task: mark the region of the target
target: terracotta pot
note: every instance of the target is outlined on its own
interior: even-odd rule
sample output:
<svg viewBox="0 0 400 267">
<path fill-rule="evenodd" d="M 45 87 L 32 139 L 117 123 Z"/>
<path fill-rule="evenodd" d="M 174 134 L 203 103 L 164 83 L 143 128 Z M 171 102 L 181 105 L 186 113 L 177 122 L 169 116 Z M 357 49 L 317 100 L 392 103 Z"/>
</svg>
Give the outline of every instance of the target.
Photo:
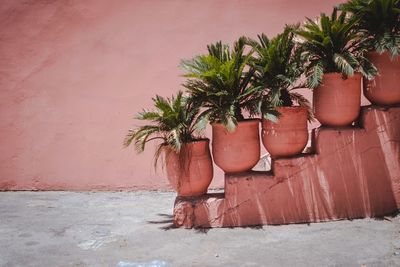
<svg viewBox="0 0 400 267">
<path fill-rule="evenodd" d="M 338 73 L 326 73 L 323 77 L 322 85 L 313 91 L 313 108 L 315 116 L 322 125 L 331 126 L 344 126 L 349 125 L 356 120 L 360 112 L 361 96 L 361 75 L 358 73 L 346 79 L 342 79 L 342 74 Z"/>
<path fill-rule="evenodd" d="M 234 132 L 230 132 L 221 124 L 212 124 L 212 151 L 215 164 L 221 168 L 226 173 L 236 173 L 251 170 L 258 162 L 260 158 L 259 119 L 254 119 L 252 120 L 247 120 L 239 122 Z"/>
<path fill-rule="evenodd" d="M 376 104 L 387 105 L 396 104 L 400 103 L 400 57 L 397 57 L 392 60 L 388 52 L 384 52 L 382 55 L 377 52 L 368 52 L 368 57 L 373 64 L 378 68 L 379 74 L 371 81 L 364 79 L 364 84 L 363 91 L 365 96 L 372 104 Z"/>
<path fill-rule="evenodd" d="M 307 144 L 308 139 L 307 116 L 307 108 L 297 106 L 295 107 L 278 107 L 277 110 L 280 114 L 279 119 L 276 123 L 268 120 L 263 120 L 262 125 L 262 140 L 265 147 L 272 157 L 281 157 L 292 156 L 301 153 Z"/>
<path fill-rule="evenodd" d="M 209 148 L 209 138 L 188 143 L 183 145 L 179 154 L 167 146 L 164 148 L 166 168 L 168 179 L 171 185 L 177 192 L 179 196 L 199 196 L 207 193 L 207 189 L 213 177 L 213 168 L 211 156 Z"/>
</svg>

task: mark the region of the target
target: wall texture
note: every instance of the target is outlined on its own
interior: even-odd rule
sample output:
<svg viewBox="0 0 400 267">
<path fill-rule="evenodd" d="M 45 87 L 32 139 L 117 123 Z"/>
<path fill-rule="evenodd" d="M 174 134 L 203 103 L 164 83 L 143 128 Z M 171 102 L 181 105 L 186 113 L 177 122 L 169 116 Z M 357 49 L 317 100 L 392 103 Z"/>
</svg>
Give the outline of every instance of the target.
<svg viewBox="0 0 400 267">
<path fill-rule="evenodd" d="M 257 33 L 264 32 L 271 36 L 280 32 L 285 24 L 302 21 L 305 16 L 314 17 L 322 11 L 329 12 L 334 4 L 341 1 L 253 0 L 220 1 L 152 0 L 147 1 L 127 0 L 60 0 L 56 1 L 40 0 L 1 0 L 0 8 L 0 189 L 78 190 L 101 189 L 108 190 L 131 189 L 164 189 L 168 187 L 162 171 L 156 172 L 152 169 L 152 146 L 143 155 L 136 155 L 133 149 L 122 149 L 122 140 L 128 129 L 135 125 L 132 116 L 144 107 L 150 107 L 151 97 L 157 94 L 168 96 L 177 90 L 182 80 L 178 66 L 180 60 L 204 52 L 206 44 L 217 41 L 231 42 L 242 34 L 255 37 Z M 213 186 L 222 185 L 222 173 L 216 170 Z"/>
</svg>

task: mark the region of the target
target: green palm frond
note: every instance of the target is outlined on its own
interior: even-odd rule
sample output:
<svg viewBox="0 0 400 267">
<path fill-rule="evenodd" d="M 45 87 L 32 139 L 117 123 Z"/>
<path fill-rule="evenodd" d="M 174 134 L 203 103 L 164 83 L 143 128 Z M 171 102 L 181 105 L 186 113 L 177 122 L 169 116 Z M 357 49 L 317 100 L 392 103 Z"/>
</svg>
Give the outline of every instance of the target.
<svg viewBox="0 0 400 267">
<path fill-rule="evenodd" d="M 323 75 L 324 71 L 324 68 L 322 62 L 314 61 L 317 63 L 312 66 L 310 63 L 309 67 L 306 72 L 306 76 L 308 77 L 307 82 L 307 87 L 311 88 L 315 88 L 319 86 L 322 82 Z"/>
<path fill-rule="evenodd" d="M 125 138 L 123 143 L 125 147 L 129 146 L 132 142 L 134 142 L 136 151 L 140 153 L 144 151 L 146 143 L 151 140 L 156 139 L 164 139 L 161 137 L 157 136 L 151 137 L 154 135 L 158 133 L 161 129 L 157 126 L 149 125 L 145 125 L 136 130 L 129 130 L 129 131 Z"/>
<path fill-rule="evenodd" d="M 310 105 L 305 105 L 308 101 L 298 93 L 293 91 L 306 86 L 301 82 L 301 78 L 305 70 L 304 66 L 306 62 L 305 58 L 302 54 L 302 48 L 296 44 L 294 32 L 299 29 L 299 25 L 286 26 L 283 32 L 270 40 L 265 34 L 258 35 L 258 40 L 248 39 L 248 43 L 255 52 L 250 62 L 250 66 L 255 69 L 252 82 L 253 85 L 261 86 L 263 89 L 263 95 L 260 107 L 265 119 L 276 120 L 279 113 L 275 111 L 275 106 L 291 106 L 295 103 L 309 108 L 308 113 L 312 113 Z"/>
<path fill-rule="evenodd" d="M 307 85 L 311 88 L 316 88 L 321 84 L 323 73 L 336 72 L 342 73 L 344 77 L 353 75 L 356 72 L 361 72 L 365 77 L 370 78 L 376 75 L 376 68 L 370 62 L 366 61 L 364 55 L 367 51 L 365 47 L 365 35 L 357 29 L 356 25 L 358 22 L 357 18 L 347 16 L 346 12 L 338 12 L 335 7 L 330 17 L 322 13 L 316 22 L 310 19 L 295 33 L 302 38 L 301 44 L 302 54 L 308 61 L 306 67 Z"/>
<path fill-rule="evenodd" d="M 264 112 L 272 112 L 271 116 L 265 114 L 264 118 L 268 117 L 275 118 L 274 106 L 293 106 L 293 101 L 289 95 L 290 90 L 296 87 L 300 87 L 299 81 L 304 69 L 305 60 L 301 53 L 300 47 L 296 45 L 294 38 L 294 31 L 299 28 L 297 24 L 293 26 L 286 26 L 283 32 L 270 40 L 265 34 L 258 35 L 258 40 L 248 39 L 247 42 L 252 48 L 254 52 L 249 64 L 255 71 L 252 81 L 253 86 L 260 86 L 263 90 L 263 94 L 262 101 L 267 101 L 267 103 L 262 103 L 261 108 Z"/>
<path fill-rule="evenodd" d="M 265 120 L 269 120 L 273 122 L 277 122 L 280 114 L 276 109 L 276 105 L 273 105 L 272 102 L 267 99 L 262 99 L 264 100 L 260 101 L 260 109 L 262 116 Z M 270 95 L 267 95 L 262 98 L 270 98 Z"/>
<path fill-rule="evenodd" d="M 333 56 L 333 60 L 336 66 L 339 71 L 347 76 L 351 76 L 354 75 L 354 70 L 353 65 L 354 67 L 357 63 L 354 64 L 354 61 L 349 61 L 348 59 L 352 58 L 350 57 L 348 57 L 348 58 L 341 54 L 335 53 Z"/>
<path fill-rule="evenodd" d="M 366 45 L 369 50 L 375 50 L 381 53 L 388 51 L 392 57 L 398 56 L 400 52 L 400 0 L 350 0 L 345 3 L 340 5 L 340 9 L 351 14 L 357 22 L 356 25 L 357 29 L 363 32 L 366 36 Z"/>
<path fill-rule="evenodd" d="M 214 44 L 208 45 L 208 54 L 195 57 L 193 59 L 181 61 L 181 67 L 185 72 L 184 77 L 189 78 L 183 85 L 191 96 L 191 101 L 202 106 L 205 111 L 199 116 L 200 128 L 204 127 L 206 121 L 214 123 L 223 123 L 231 132 L 235 129 L 237 122 L 244 119 L 243 110 L 255 110 L 250 105 L 254 105 L 254 101 L 250 101 L 258 96 L 260 89 L 250 86 L 250 83 L 254 70 L 246 68 L 252 54 L 244 52 L 247 38 L 241 36 L 234 44 L 233 50 L 227 45 L 220 42 Z"/>
<path fill-rule="evenodd" d="M 153 140 L 159 139 L 161 141 L 156 151 L 155 158 L 155 164 L 157 163 L 161 148 L 166 144 L 176 151 L 179 152 L 183 144 L 198 139 L 198 138 L 195 134 L 198 128 L 197 123 L 198 123 L 197 118 L 201 107 L 184 95 L 180 90 L 176 96 L 172 96 L 171 98 L 165 98 L 161 96 L 157 96 L 153 98 L 154 110 L 144 110 L 136 115 L 136 119 L 148 122 L 149 124 L 137 127 L 136 129 L 129 131 L 124 140 L 123 145 L 126 147 L 134 143 L 136 151 L 139 153 L 144 151 L 147 143 Z"/>
<path fill-rule="evenodd" d="M 307 99 L 301 94 L 297 92 L 291 92 L 290 95 L 292 101 L 297 102 L 299 106 L 304 107 L 307 109 L 308 120 L 309 122 L 313 122 L 314 120 L 314 116 L 312 110 L 311 104 L 308 99 Z"/>
</svg>

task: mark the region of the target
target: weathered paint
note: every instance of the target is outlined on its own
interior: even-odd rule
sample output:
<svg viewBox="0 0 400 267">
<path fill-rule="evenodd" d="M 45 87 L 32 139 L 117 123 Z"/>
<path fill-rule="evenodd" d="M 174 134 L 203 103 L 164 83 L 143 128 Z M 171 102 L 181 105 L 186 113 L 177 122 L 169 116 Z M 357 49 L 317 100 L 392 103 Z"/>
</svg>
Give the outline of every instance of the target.
<svg viewBox="0 0 400 267">
<path fill-rule="evenodd" d="M 251 172 L 225 176 L 225 194 L 211 194 L 195 199 L 177 198 L 174 210 L 175 224 L 184 227 L 217 227 L 297 223 L 369 217 L 390 214 L 400 209 L 400 106 L 388 108 L 387 107 L 363 107 L 360 124 L 355 127 L 333 128 L 322 127 L 315 130 L 313 136 L 314 153 L 301 155 L 293 158 L 277 159 L 272 162 L 272 172 Z"/>
</svg>

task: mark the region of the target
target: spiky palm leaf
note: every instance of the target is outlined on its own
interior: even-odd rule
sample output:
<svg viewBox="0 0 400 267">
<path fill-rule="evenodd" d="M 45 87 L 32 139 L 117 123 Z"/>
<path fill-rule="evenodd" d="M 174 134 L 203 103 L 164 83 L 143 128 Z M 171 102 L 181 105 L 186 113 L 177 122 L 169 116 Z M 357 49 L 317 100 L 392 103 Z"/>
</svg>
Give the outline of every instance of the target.
<svg viewBox="0 0 400 267">
<path fill-rule="evenodd" d="M 252 81 L 253 86 L 259 86 L 264 87 L 262 101 L 262 110 L 266 111 L 270 113 L 273 106 L 292 106 L 296 102 L 300 105 L 310 107 L 310 103 L 304 98 L 300 98 L 299 94 L 291 91 L 297 88 L 302 88 L 306 86 L 298 82 L 304 70 L 305 59 L 302 56 L 301 52 L 294 39 L 294 30 L 298 28 L 298 24 L 294 26 L 286 26 L 284 32 L 269 40 L 265 34 L 258 35 L 258 40 L 248 39 L 247 42 L 253 48 L 254 53 L 250 61 L 250 66 L 255 69 Z M 311 114 L 311 108 L 308 113 Z M 270 117 L 270 114 L 265 115 Z"/>
<path fill-rule="evenodd" d="M 255 70 L 246 68 L 251 53 L 245 54 L 245 38 L 241 37 L 236 41 L 232 50 L 230 50 L 229 46 L 220 42 L 214 44 L 208 45 L 208 54 L 195 57 L 189 60 L 182 60 L 181 67 L 187 72 L 183 75 L 189 79 L 183 84 L 191 96 L 191 100 L 196 103 L 200 103 L 204 109 L 198 119 L 202 122 L 199 125 L 205 126 L 205 122 L 220 123 L 224 124 L 229 131 L 234 131 L 236 126 L 239 121 L 244 119 L 243 110 L 249 111 L 251 117 L 258 112 L 255 100 L 260 93 L 262 88 L 250 86 L 250 80 Z"/>
<path fill-rule="evenodd" d="M 393 58 L 400 54 L 400 0 L 350 0 L 338 7 L 343 11 L 350 12 L 357 22 L 356 27 L 367 35 L 367 45 L 370 50 L 375 50 L 381 53 L 387 50 Z"/>
<path fill-rule="evenodd" d="M 176 96 L 172 96 L 171 98 L 165 98 L 157 95 L 153 100 L 155 110 L 144 110 L 136 115 L 136 119 L 149 122 L 149 124 L 137 127 L 136 129 L 129 131 L 124 140 L 124 146 L 126 147 L 133 143 L 134 143 L 136 151 L 139 153 L 144 151 L 147 143 L 153 140 L 159 139 L 161 141 L 155 153 L 155 165 L 156 165 L 163 146 L 167 145 L 176 151 L 179 152 L 183 144 L 194 140 L 198 139 L 194 132 L 197 128 L 196 124 L 200 106 L 188 100 L 180 90 Z"/>
<path fill-rule="evenodd" d="M 299 106 L 304 107 L 307 109 L 307 113 L 308 121 L 310 122 L 314 121 L 314 116 L 311 105 L 310 101 L 303 96 L 303 95 L 297 92 L 289 92 L 290 97 L 292 101 L 297 102 Z"/>
<path fill-rule="evenodd" d="M 358 31 L 355 25 L 358 21 L 353 17 L 348 19 L 345 12 L 338 13 L 336 7 L 330 17 L 323 13 L 316 22 L 308 18 L 306 22 L 301 29 L 297 30 L 296 34 L 302 38 L 301 47 L 302 45 L 303 54 L 308 60 L 305 73 L 306 73 L 308 87 L 315 88 L 321 84 L 323 73 L 336 72 L 342 73 L 344 77 L 350 76 L 357 72 L 362 73 L 364 77 L 370 79 L 378 72 L 365 56 L 366 50 L 364 35 Z"/>
</svg>

